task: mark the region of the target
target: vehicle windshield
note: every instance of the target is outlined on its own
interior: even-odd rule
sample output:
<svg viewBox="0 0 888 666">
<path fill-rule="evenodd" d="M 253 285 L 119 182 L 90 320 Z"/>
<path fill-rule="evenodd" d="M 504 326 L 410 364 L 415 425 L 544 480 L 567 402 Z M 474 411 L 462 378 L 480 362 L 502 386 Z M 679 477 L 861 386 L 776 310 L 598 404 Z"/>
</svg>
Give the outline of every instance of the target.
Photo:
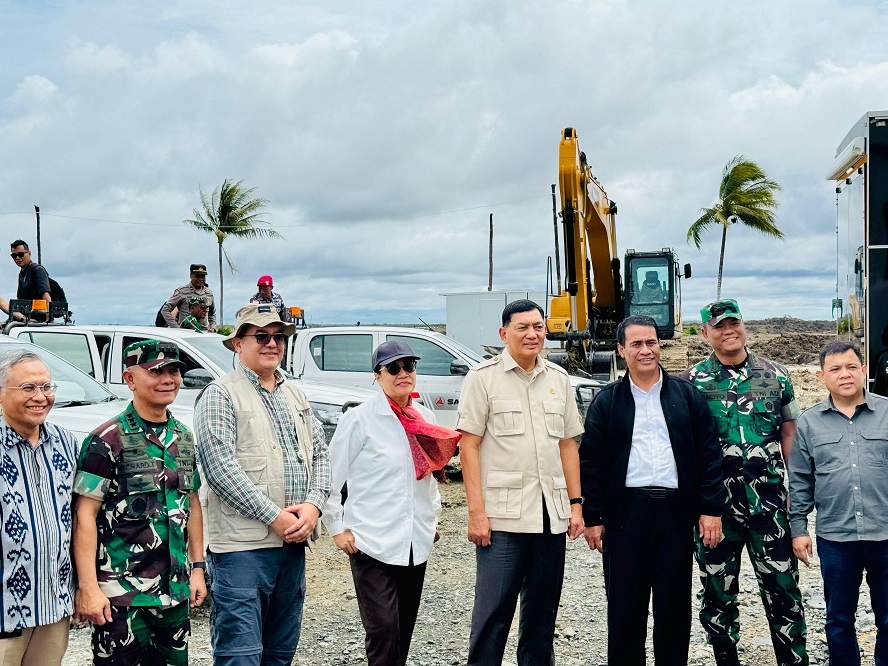
<svg viewBox="0 0 888 666">
<path fill-rule="evenodd" d="M 214 363 L 226 372 L 234 369 L 235 353 L 227 349 L 223 344 L 224 337 L 212 335 L 205 336 L 194 336 L 188 337 L 188 342 L 205 355 Z"/>
<path fill-rule="evenodd" d="M 59 385 L 55 395 L 55 407 L 63 407 L 69 404 L 92 404 L 116 399 L 115 395 L 91 377 L 72 365 L 48 351 L 30 343 L 19 341 L 19 342 L 0 345 L 0 353 L 23 348 L 38 353 L 49 370 L 52 381 Z"/>
<path fill-rule="evenodd" d="M 480 363 L 485 359 L 476 352 L 459 342 L 450 337 L 442 336 L 446 338 L 447 345 L 459 351 L 470 359 L 476 363 Z"/>
</svg>

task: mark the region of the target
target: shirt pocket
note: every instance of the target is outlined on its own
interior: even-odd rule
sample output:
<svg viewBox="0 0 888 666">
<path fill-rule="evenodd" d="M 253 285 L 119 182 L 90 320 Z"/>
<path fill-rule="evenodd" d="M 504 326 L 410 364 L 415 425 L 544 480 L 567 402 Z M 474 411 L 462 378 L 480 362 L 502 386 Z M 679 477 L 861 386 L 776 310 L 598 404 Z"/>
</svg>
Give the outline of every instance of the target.
<svg viewBox="0 0 888 666">
<path fill-rule="evenodd" d="M 754 432 L 758 435 L 764 437 L 769 437 L 774 435 L 779 429 L 781 422 L 781 418 L 770 409 L 763 402 L 754 402 L 751 417 L 751 425 Z"/>
<path fill-rule="evenodd" d="M 233 542 L 245 542 L 258 541 L 267 537 L 269 532 L 269 526 L 260 521 L 243 516 L 225 502 L 221 502 L 221 518 L 220 522 L 222 534 Z M 257 484 L 257 489 L 267 497 L 268 489 L 267 485 Z"/>
<path fill-rule="evenodd" d="M 142 456 L 123 461 L 123 473 L 125 490 L 128 495 L 133 494 L 148 493 L 160 491 L 162 487 L 161 483 L 162 461 L 146 456 Z"/>
<path fill-rule="evenodd" d="M 488 518 L 508 518 L 515 519 L 520 518 L 522 501 L 523 475 L 521 471 L 489 471 L 487 475 L 487 485 L 485 499 L 485 507 Z"/>
<path fill-rule="evenodd" d="M 863 430 L 861 434 L 860 440 L 858 444 L 862 449 L 862 458 L 863 462 L 869 465 L 877 467 L 884 467 L 888 466 L 888 434 L 879 432 L 874 430 Z"/>
<path fill-rule="evenodd" d="M 258 487 L 259 482 L 267 482 L 267 459 L 263 456 L 245 456 L 237 459 L 237 461 L 249 480 Z M 266 488 L 267 495 L 267 485 Z"/>
<path fill-rule="evenodd" d="M 493 399 L 491 402 L 491 410 L 494 435 L 496 436 L 522 435 L 525 431 L 524 415 L 521 400 Z"/>
<path fill-rule="evenodd" d="M 842 445 L 842 433 L 834 433 L 826 432 L 813 435 L 811 439 L 812 441 L 813 456 L 816 472 L 826 472 L 837 469 L 842 466 L 844 455 L 844 447 Z"/>
<path fill-rule="evenodd" d="M 547 431 L 552 436 L 560 440 L 564 438 L 564 421 L 565 403 L 563 400 L 554 399 L 543 401 Z"/>
<path fill-rule="evenodd" d="M 560 519 L 565 520 L 570 518 L 571 511 L 570 500 L 566 484 L 566 480 L 564 476 L 553 476 L 553 497 L 556 513 Z"/>
<path fill-rule="evenodd" d="M 241 449 L 251 450 L 256 449 L 267 444 L 264 437 L 266 431 L 263 427 L 264 424 L 258 420 L 265 416 L 249 410 L 235 411 L 235 416 L 237 431 L 242 434 L 238 437 L 237 447 Z"/>
</svg>

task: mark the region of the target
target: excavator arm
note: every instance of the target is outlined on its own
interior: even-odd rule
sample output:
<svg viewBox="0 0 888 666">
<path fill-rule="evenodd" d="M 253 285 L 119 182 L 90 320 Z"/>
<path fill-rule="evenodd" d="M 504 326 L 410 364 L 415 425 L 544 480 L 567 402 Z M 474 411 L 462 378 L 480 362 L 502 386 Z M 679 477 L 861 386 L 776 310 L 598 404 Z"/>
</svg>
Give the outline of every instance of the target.
<svg viewBox="0 0 888 666">
<path fill-rule="evenodd" d="M 559 149 L 559 181 L 565 244 L 566 290 L 552 299 L 547 325 L 550 339 L 571 340 L 586 340 L 597 337 L 599 320 L 618 321 L 622 313 L 622 292 L 615 226 L 616 205 L 611 201 L 587 164 L 585 155 L 579 148 L 576 132 L 573 128 L 565 128 L 562 133 Z"/>
</svg>

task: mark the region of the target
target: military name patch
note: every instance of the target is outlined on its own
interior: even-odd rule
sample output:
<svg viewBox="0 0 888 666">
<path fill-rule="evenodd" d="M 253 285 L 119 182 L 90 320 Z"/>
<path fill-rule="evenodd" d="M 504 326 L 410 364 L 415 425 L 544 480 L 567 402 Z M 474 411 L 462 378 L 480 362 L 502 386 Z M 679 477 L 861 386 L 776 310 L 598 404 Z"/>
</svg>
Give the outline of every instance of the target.
<svg viewBox="0 0 888 666">
<path fill-rule="evenodd" d="M 157 462 L 152 459 L 146 459 L 142 460 L 125 461 L 123 464 L 123 473 L 128 474 L 141 472 L 147 470 L 156 470 L 157 466 Z"/>
</svg>

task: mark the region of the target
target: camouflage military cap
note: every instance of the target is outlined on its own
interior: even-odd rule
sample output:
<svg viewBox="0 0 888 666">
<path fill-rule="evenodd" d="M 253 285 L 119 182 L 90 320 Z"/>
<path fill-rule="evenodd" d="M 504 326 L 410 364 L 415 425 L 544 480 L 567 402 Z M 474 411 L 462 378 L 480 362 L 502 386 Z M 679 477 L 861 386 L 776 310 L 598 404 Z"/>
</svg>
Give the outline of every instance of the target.
<svg viewBox="0 0 888 666">
<path fill-rule="evenodd" d="M 177 345 L 171 342 L 163 342 L 156 340 L 143 340 L 129 345 L 124 349 L 123 356 L 124 369 L 137 365 L 148 370 L 174 364 L 184 369 L 185 365 L 179 358 L 179 349 Z"/>
<path fill-rule="evenodd" d="M 204 296 L 200 295 L 195 295 L 190 297 L 188 303 L 189 307 L 195 305 L 200 305 L 206 307 L 208 306 L 207 300 Z"/>
<path fill-rule="evenodd" d="M 700 310 L 701 320 L 704 324 L 708 323 L 713 326 L 725 319 L 732 318 L 743 320 L 737 301 L 733 299 L 721 299 L 713 302 L 707 305 Z"/>
</svg>

